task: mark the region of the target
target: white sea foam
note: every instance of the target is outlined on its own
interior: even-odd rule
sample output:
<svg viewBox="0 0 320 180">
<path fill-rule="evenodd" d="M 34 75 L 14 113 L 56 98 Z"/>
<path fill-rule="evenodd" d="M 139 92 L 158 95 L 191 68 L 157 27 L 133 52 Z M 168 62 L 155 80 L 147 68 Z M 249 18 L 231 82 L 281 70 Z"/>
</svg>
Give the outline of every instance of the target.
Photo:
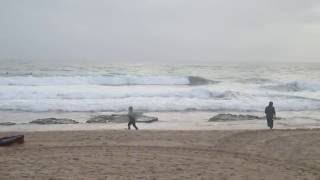
<svg viewBox="0 0 320 180">
<path fill-rule="evenodd" d="M 264 86 L 267 88 L 280 91 L 320 91 L 320 82 L 316 81 L 292 81 L 292 82 L 277 84 L 278 85 L 274 85 Z"/>
<path fill-rule="evenodd" d="M 84 112 L 89 111 L 122 111 L 126 110 L 128 106 L 134 106 L 136 110 L 147 111 L 179 111 L 190 110 L 213 111 L 263 111 L 265 105 L 269 98 L 257 98 L 253 100 L 243 98 L 243 99 L 224 100 L 222 99 L 207 99 L 183 98 L 169 97 L 171 98 L 159 97 L 146 98 L 144 97 L 129 97 L 131 98 L 109 99 L 71 99 L 67 100 L 53 99 L 49 99 L 29 100 L 31 99 L 2 100 L 0 107 L 1 110 L 29 111 L 33 111 L 37 112 L 46 111 Z M 307 100 L 302 100 L 290 99 L 285 101 L 281 100 L 273 101 L 276 105 L 277 110 L 286 111 L 320 110 L 320 102 L 311 102 Z"/>
<path fill-rule="evenodd" d="M 177 86 L 159 86 L 161 85 L 147 86 L 142 85 L 136 86 L 99 86 L 95 85 L 91 86 L 78 85 L 74 86 L 69 86 L 63 85 L 65 86 L 4 86 L 0 87 L 0 100 L 19 99 L 27 99 L 31 100 L 46 99 L 113 99 L 118 98 L 141 97 L 161 97 L 194 98 L 202 99 L 213 98 L 227 98 L 233 94 L 237 94 L 236 92 L 226 91 L 227 92 L 222 91 L 222 92 L 212 90 L 212 88 L 208 87 L 199 87 Z"/>
<path fill-rule="evenodd" d="M 221 110 L 244 111 L 261 111 L 270 99 L 274 99 L 278 109 L 283 110 L 315 110 L 320 109 L 320 100 L 310 99 L 298 96 L 293 96 L 278 94 L 264 94 L 260 92 L 255 95 L 253 91 L 247 92 L 242 92 L 227 90 L 218 90 L 215 85 L 194 87 L 184 86 L 165 86 L 161 85 L 149 86 L 142 85 L 136 86 L 100 86 L 94 85 L 90 86 L 75 86 L 4 86 L 0 87 L 0 110 L 41 111 L 120 111 L 125 110 L 128 106 L 133 105 L 137 109 L 145 111 L 172 111 L 195 110 L 201 110 L 216 111 Z"/>
<path fill-rule="evenodd" d="M 48 111 L 75 111 L 79 112 L 96 111 L 124 111 L 130 105 L 139 110 L 148 111 L 181 111 L 190 110 L 213 111 L 262 111 L 271 99 L 278 110 L 295 111 L 320 110 L 320 84 L 318 78 L 318 71 L 312 72 L 313 76 L 305 76 L 303 72 L 297 75 L 290 72 L 275 71 L 261 76 L 256 75 L 263 71 L 254 69 L 250 70 L 244 69 L 240 71 L 236 69 L 229 69 L 209 68 L 190 67 L 182 70 L 169 69 L 165 72 L 157 73 L 155 69 L 150 73 L 145 69 L 139 71 L 135 69 L 125 69 L 123 75 L 118 75 L 105 71 L 90 73 L 78 71 L 58 73 L 54 71 L 46 71 L 29 75 L 19 75 L 3 74 L 0 78 L 0 110 L 29 111 L 39 112 Z M 21 74 L 25 74 L 22 70 Z"/>
<path fill-rule="evenodd" d="M 0 77 L 0 85 L 12 85 L 34 86 L 57 85 L 196 85 L 207 84 L 212 82 L 204 78 L 192 76 L 131 76 L 127 75 L 109 76 L 51 76 L 41 77 L 29 75 L 27 76 L 4 76 Z"/>
</svg>

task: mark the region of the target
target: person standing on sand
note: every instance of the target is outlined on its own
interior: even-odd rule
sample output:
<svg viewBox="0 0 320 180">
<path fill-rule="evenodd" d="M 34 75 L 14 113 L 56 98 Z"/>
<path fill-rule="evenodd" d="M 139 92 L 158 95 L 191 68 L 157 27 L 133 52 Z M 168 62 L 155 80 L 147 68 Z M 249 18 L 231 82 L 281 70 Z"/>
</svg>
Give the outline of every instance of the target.
<svg viewBox="0 0 320 180">
<path fill-rule="evenodd" d="M 271 130 L 273 127 L 273 118 L 276 114 L 275 109 L 273 105 L 273 102 L 269 102 L 269 106 L 266 107 L 265 110 L 266 117 L 268 126 Z"/>
<path fill-rule="evenodd" d="M 129 120 L 128 127 L 129 131 L 131 128 L 130 126 L 133 125 L 133 126 L 137 131 L 138 129 L 138 127 L 136 125 L 136 118 L 133 112 L 133 108 L 131 105 L 128 109 L 128 116 Z"/>
</svg>

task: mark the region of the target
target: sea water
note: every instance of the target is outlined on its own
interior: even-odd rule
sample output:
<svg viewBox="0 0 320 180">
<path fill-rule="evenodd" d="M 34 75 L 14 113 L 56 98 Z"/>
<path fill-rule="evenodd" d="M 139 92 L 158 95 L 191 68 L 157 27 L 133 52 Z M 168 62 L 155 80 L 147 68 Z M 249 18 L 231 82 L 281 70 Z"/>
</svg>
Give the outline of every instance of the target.
<svg viewBox="0 0 320 180">
<path fill-rule="evenodd" d="M 53 117 L 67 117 L 83 122 L 91 116 L 99 114 L 122 113 L 126 111 L 129 106 L 133 106 L 135 111 L 140 111 L 160 117 L 160 122 L 145 126 L 151 128 L 175 129 L 181 127 L 193 129 L 211 129 L 218 123 L 207 123 L 208 118 L 219 113 L 248 114 L 263 116 L 265 107 L 269 101 L 273 101 L 278 115 L 287 120 L 282 124 L 289 126 L 294 122 L 295 127 L 317 127 L 320 120 L 320 64 L 228 64 L 202 65 L 144 65 L 120 64 L 116 65 L 104 64 L 80 64 L 55 65 L 28 63 L 22 64 L 8 63 L 0 66 L 0 122 L 26 123 L 36 118 Z M 243 129 L 254 121 L 240 123 Z M 224 128 L 232 127 L 232 122 L 223 124 Z M 260 128 L 265 126 L 265 122 L 258 122 Z M 89 128 L 88 124 L 82 124 L 84 129 Z M 184 127 L 187 122 L 193 122 L 188 126 Z M 0 130 L 8 129 L 8 127 L 0 127 Z"/>
</svg>

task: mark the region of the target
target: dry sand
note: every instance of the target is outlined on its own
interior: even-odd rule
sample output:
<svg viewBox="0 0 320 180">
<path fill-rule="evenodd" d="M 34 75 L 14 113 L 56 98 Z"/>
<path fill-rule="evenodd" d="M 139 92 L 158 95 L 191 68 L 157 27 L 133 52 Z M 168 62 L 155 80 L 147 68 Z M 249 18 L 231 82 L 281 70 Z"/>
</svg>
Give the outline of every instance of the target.
<svg viewBox="0 0 320 180">
<path fill-rule="evenodd" d="M 26 133 L 24 145 L 16 145 L 8 147 L 0 147 L 0 179 L 111 179 L 207 179 L 251 179 L 255 180 L 264 179 L 274 180 L 279 179 L 286 179 L 290 180 L 299 179 L 320 179 L 320 130 L 256 130 L 234 131 L 141 131 L 109 130 L 107 131 L 77 131 L 55 132 L 38 132 Z M 1 132 L 0 136 L 7 135 Z"/>
</svg>

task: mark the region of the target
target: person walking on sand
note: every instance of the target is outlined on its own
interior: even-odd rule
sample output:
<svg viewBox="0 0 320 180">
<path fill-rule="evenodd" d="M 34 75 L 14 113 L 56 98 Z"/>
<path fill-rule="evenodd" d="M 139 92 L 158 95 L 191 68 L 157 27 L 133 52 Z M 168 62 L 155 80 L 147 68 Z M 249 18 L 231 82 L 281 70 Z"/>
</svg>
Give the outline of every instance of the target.
<svg viewBox="0 0 320 180">
<path fill-rule="evenodd" d="M 130 126 L 133 125 L 133 126 L 137 131 L 138 129 L 138 127 L 136 125 L 136 118 L 133 112 L 133 108 L 131 105 L 128 109 L 128 116 L 129 120 L 128 127 L 129 131 L 131 128 Z"/>
<path fill-rule="evenodd" d="M 276 114 L 275 109 L 273 105 L 273 102 L 269 102 L 269 105 L 265 108 L 265 112 L 268 126 L 271 130 L 273 127 L 273 119 Z"/>
</svg>

